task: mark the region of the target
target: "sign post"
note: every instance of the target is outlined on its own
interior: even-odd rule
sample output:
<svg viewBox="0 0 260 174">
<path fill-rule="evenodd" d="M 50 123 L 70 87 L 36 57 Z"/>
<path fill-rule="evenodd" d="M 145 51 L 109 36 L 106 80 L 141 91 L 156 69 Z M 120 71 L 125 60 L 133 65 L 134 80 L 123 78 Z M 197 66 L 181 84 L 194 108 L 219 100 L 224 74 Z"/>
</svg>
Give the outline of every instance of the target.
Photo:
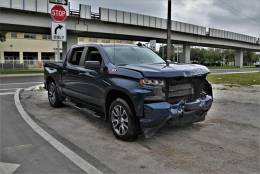
<svg viewBox="0 0 260 174">
<path fill-rule="evenodd" d="M 69 16 L 68 1 L 69 0 L 49 0 L 49 12 L 53 20 L 51 27 L 52 40 L 57 41 L 56 58 L 56 60 L 60 60 L 60 41 L 66 42 L 67 40 L 67 34 L 66 25 L 64 22 L 67 18 Z"/>
</svg>

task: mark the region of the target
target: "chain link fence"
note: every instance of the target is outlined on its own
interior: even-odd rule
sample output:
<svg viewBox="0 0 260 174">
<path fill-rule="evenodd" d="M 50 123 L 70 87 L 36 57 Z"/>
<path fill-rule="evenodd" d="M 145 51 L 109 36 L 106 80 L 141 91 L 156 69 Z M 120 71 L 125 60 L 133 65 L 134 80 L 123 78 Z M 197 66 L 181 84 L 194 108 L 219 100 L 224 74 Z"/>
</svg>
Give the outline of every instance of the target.
<svg viewBox="0 0 260 174">
<path fill-rule="evenodd" d="M 36 60 L 23 60 L 23 62 L 20 62 L 20 60 L 0 60 L 0 69 L 3 70 L 21 70 L 38 69 L 43 69 L 43 66 L 45 62 L 55 62 L 55 60 L 40 60 L 42 61 Z"/>
</svg>

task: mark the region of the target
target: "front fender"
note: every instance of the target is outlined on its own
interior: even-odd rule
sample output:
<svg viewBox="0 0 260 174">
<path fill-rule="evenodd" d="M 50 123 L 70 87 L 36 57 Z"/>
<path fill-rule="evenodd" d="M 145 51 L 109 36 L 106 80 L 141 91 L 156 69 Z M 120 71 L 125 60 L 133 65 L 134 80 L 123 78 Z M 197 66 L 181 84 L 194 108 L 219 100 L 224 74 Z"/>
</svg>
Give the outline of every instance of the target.
<svg viewBox="0 0 260 174">
<path fill-rule="evenodd" d="M 138 80 L 136 79 L 127 79 L 118 77 L 114 77 L 109 79 L 111 85 L 107 88 L 106 95 L 112 90 L 120 91 L 121 92 L 127 95 L 128 97 L 131 101 L 134 107 L 135 111 L 137 117 L 142 117 L 143 115 L 143 110 L 144 100 L 145 96 L 149 95 L 153 92 L 151 90 L 143 89 L 139 84 Z"/>
</svg>

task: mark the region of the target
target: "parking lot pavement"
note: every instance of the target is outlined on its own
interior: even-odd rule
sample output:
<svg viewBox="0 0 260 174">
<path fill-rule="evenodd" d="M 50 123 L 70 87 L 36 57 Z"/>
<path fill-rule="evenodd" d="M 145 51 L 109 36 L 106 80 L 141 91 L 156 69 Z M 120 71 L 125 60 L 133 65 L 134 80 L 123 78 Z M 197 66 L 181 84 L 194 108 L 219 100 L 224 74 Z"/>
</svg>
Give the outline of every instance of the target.
<svg viewBox="0 0 260 174">
<path fill-rule="evenodd" d="M 51 107 L 48 103 L 47 96 L 45 91 L 24 91 L 21 96 L 23 105 L 26 110 L 38 124 L 64 144 L 98 169 L 106 173 L 118 173 L 122 174 L 127 173 L 182 173 L 186 174 L 207 173 L 228 173 L 241 174 L 247 173 L 254 174 L 259 173 L 260 169 L 260 97 L 260 87 L 228 87 L 219 85 L 214 87 L 214 103 L 212 108 L 207 117 L 206 121 L 188 126 L 182 127 L 175 127 L 168 125 L 159 131 L 154 137 L 147 139 L 141 136 L 137 141 L 129 143 L 116 140 L 111 131 L 109 125 L 101 120 L 95 118 L 81 113 L 67 106 L 57 109 Z"/>
</svg>

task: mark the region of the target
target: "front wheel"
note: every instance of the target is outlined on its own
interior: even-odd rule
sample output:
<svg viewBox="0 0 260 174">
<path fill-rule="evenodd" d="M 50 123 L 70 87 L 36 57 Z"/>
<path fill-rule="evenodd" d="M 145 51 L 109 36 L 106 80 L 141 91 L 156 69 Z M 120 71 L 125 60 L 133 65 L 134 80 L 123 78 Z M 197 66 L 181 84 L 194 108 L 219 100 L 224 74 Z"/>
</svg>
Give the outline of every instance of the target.
<svg viewBox="0 0 260 174">
<path fill-rule="evenodd" d="M 110 106 L 109 112 L 110 122 L 113 132 L 116 137 L 117 138 L 121 140 L 128 141 L 132 141 L 136 139 L 138 135 L 138 123 L 128 103 L 124 100 L 120 98 L 119 98 L 112 102 L 112 103 Z"/>
<path fill-rule="evenodd" d="M 48 98 L 49 102 L 52 107 L 58 107 L 62 106 L 63 97 L 61 96 L 60 95 L 57 90 L 56 84 L 54 82 L 50 82 L 48 86 Z"/>
</svg>

